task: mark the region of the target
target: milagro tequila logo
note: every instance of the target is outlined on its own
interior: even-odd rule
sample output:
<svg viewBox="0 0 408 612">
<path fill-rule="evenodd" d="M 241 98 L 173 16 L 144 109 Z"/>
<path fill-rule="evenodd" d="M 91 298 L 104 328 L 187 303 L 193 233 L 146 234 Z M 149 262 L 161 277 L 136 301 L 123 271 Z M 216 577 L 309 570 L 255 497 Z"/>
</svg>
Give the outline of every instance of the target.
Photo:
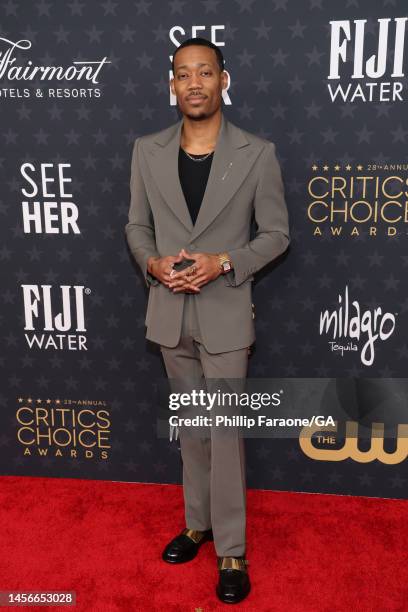
<svg viewBox="0 0 408 612">
<path fill-rule="evenodd" d="M 21 285 L 23 291 L 25 326 L 25 336 L 27 344 L 31 348 L 63 350 L 87 350 L 86 341 L 86 331 L 84 305 L 84 295 L 90 294 L 91 290 L 82 286 L 62 285 L 55 289 L 50 285 L 28 285 Z M 61 312 L 57 312 L 62 307 Z"/>
<path fill-rule="evenodd" d="M 358 351 L 358 347 L 353 341 L 363 342 L 361 349 L 361 360 L 364 365 L 371 366 L 375 358 L 375 345 L 378 340 L 385 341 L 392 335 L 395 329 L 395 314 L 388 312 L 383 312 L 381 307 L 377 307 L 373 311 L 369 310 L 362 311 L 358 302 L 354 300 L 350 305 L 348 288 L 346 284 L 344 298 L 339 293 L 338 300 L 339 307 L 335 310 L 331 311 L 327 309 L 320 313 L 320 335 L 326 334 L 334 338 L 329 343 L 332 352 L 339 352 L 343 357 L 345 351 Z M 351 339 L 347 344 L 339 344 L 340 339 Z"/>
<path fill-rule="evenodd" d="M 334 81 L 341 79 L 340 70 L 344 81 L 336 86 L 328 82 L 328 89 L 332 102 L 373 101 L 387 102 L 404 100 L 401 94 L 403 87 L 402 81 L 396 80 L 404 78 L 404 48 L 407 17 L 383 18 L 377 19 L 378 27 L 378 42 L 375 53 L 368 57 L 366 49 L 368 39 L 366 28 L 367 19 L 345 20 L 330 21 L 331 31 L 330 68 L 328 79 Z M 352 80 L 347 83 L 346 68 L 341 64 L 345 64 L 350 57 L 353 73 L 347 77 Z M 392 66 L 392 72 L 387 74 L 387 66 Z M 362 79 L 362 83 L 355 82 Z"/>
</svg>

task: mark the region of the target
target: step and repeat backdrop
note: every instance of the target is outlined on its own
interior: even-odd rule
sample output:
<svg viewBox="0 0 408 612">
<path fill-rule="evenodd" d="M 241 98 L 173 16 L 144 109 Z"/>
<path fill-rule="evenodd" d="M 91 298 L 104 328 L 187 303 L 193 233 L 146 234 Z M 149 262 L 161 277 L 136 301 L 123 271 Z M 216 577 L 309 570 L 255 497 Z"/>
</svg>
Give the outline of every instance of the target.
<svg viewBox="0 0 408 612">
<path fill-rule="evenodd" d="M 253 292 L 257 338 L 250 360 L 250 379 L 279 379 L 279 387 L 304 380 L 304 389 L 318 381 L 318 413 L 330 414 L 332 403 L 340 404 L 347 418 L 331 427 L 316 425 L 309 437 L 247 439 L 248 486 L 258 488 L 406 498 L 408 442 L 408 285 L 408 246 L 407 6 L 402 1 L 252 0 L 51 1 L 22 2 L 0 1 L 0 131 L 1 307 L 0 332 L 1 473 L 139 482 L 181 482 L 179 442 L 157 435 L 157 389 L 165 374 L 159 348 L 145 340 L 147 288 L 127 246 L 124 229 L 128 219 L 131 152 L 135 138 L 164 128 L 181 119 L 169 88 L 173 50 L 188 37 L 203 36 L 221 47 L 230 84 L 223 97 L 223 111 L 230 121 L 275 143 L 282 170 L 291 227 L 291 248 L 282 260 L 257 274 Z"/>
</svg>

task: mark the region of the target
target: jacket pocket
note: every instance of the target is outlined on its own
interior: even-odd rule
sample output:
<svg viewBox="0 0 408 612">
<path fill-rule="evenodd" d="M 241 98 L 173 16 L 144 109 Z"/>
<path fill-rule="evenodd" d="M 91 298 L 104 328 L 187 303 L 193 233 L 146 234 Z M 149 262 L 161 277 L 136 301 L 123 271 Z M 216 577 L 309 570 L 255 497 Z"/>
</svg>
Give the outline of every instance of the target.
<svg viewBox="0 0 408 612">
<path fill-rule="evenodd" d="M 224 281 L 227 286 L 235 288 L 235 286 L 234 285 L 230 283 L 228 273 L 226 274 L 222 274 Z M 242 284 L 245 284 L 246 282 L 250 282 L 254 281 L 254 275 L 251 275 L 245 279 Z"/>
</svg>

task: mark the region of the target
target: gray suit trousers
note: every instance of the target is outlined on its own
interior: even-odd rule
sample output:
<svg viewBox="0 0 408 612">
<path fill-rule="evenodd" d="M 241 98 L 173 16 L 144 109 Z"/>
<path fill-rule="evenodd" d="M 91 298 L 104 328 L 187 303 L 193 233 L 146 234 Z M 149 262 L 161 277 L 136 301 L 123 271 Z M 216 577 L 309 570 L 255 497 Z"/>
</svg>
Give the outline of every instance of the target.
<svg viewBox="0 0 408 612">
<path fill-rule="evenodd" d="M 186 528 L 203 531 L 212 528 L 217 556 L 240 556 L 245 554 L 246 506 L 246 485 L 244 440 L 236 427 L 227 427 L 222 431 L 215 427 L 209 428 L 207 437 L 198 437 L 191 434 L 191 428 L 180 426 L 179 435 L 183 466 L 183 485 Z M 207 390 L 216 390 L 210 386 L 214 379 L 238 379 L 245 380 L 247 374 L 248 356 L 247 348 L 214 354 L 208 353 L 203 344 L 198 322 L 195 295 L 185 294 L 182 329 L 179 344 L 173 348 L 160 346 L 168 378 L 176 380 L 203 380 Z M 201 414 L 212 415 L 202 409 Z"/>
</svg>

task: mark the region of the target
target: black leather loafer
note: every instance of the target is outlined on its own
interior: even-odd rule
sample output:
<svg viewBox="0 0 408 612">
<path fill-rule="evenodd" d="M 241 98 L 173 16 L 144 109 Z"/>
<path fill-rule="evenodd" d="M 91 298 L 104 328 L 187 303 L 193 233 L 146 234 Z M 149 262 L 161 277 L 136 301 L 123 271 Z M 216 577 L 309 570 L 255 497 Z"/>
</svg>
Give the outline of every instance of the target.
<svg viewBox="0 0 408 612">
<path fill-rule="evenodd" d="M 250 582 L 247 570 L 248 561 L 243 557 L 220 557 L 217 562 L 219 571 L 219 581 L 216 588 L 216 593 L 219 599 L 225 603 L 237 603 L 241 601 L 247 596 L 250 591 Z"/>
<path fill-rule="evenodd" d="M 212 530 L 203 531 L 191 530 L 186 528 L 166 546 L 162 554 L 162 559 L 169 563 L 182 563 L 190 561 L 196 556 L 201 545 L 207 541 L 213 541 L 213 535 Z"/>
</svg>

